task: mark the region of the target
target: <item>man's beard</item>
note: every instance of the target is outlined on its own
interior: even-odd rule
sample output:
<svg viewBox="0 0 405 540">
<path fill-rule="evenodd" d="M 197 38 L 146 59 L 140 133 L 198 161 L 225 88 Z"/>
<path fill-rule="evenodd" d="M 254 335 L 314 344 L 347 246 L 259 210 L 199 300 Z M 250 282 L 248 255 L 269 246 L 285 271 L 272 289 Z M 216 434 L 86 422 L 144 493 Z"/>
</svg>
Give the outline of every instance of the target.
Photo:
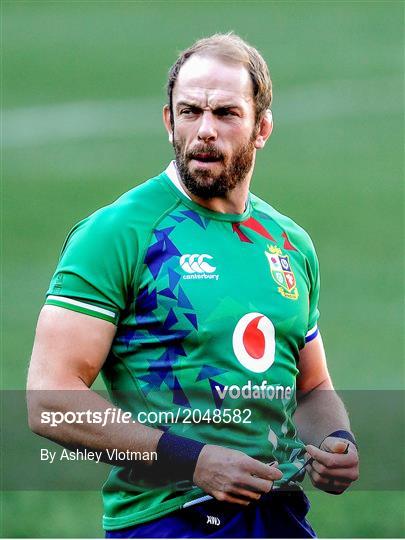
<svg viewBox="0 0 405 540">
<path fill-rule="evenodd" d="M 210 199 L 216 197 L 224 197 L 244 180 L 246 176 L 251 169 L 253 163 L 254 153 L 254 143 L 252 137 L 249 142 L 242 144 L 234 152 L 230 161 L 223 169 L 221 173 L 217 174 L 205 169 L 197 169 L 193 172 L 190 171 L 189 166 L 190 161 L 199 154 L 203 153 L 224 163 L 224 155 L 218 151 L 214 145 L 210 144 L 196 146 L 192 151 L 184 152 L 183 145 L 175 139 L 173 144 L 175 152 L 176 162 L 180 177 L 187 190 L 194 195 L 202 199 Z"/>
</svg>

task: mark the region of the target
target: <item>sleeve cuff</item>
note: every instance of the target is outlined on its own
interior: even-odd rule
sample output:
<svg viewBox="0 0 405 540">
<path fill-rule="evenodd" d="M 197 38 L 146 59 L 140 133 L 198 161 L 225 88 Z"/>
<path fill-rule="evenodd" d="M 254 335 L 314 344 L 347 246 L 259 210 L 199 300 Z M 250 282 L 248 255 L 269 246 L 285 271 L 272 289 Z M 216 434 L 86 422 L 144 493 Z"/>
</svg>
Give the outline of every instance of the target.
<svg viewBox="0 0 405 540">
<path fill-rule="evenodd" d="M 319 330 L 317 325 L 316 325 L 308 331 L 305 337 L 305 343 L 307 343 L 311 341 L 316 338 L 319 333 Z"/>
<path fill-rule="evenodd" d="M 116 325 L 118 318 L 118 313 L 101 307 L 71 298 L 62 296 L 50 295 L 46 298 L 45 305 L 53 305 L 88 315 L 108 321 Z"/>
</svg>

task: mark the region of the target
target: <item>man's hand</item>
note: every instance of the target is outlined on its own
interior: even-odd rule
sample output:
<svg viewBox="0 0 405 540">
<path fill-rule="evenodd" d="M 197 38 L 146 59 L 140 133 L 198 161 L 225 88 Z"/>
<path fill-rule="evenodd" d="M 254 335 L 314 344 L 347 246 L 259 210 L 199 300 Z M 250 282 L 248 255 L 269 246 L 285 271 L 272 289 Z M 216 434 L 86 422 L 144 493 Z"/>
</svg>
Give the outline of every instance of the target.
<svg viewBox="0 0 405 540">
<path fill-rule="evenodd" d="M 274 481 L 282 478 L 282 473 L 274 466 L 270 466 L 252 458 L 242 452 L 214 445 L 205 445 L 199 456 L 193 478 L 194 483 L 207 493 L 214 496 L 217 500 L 244 505 L 248 505 L 252 501 L 259 500 L 262 494 L 270 492 Z"/>
<path fill-rule="evenodd" d="M 311 480 L 312 484 L 319 489 L 336 494 L 342 494 L 359 476 L 359 463 L 357 450 L 354 444 L 346 440 L 334 437 L 327 437 L 322 443 L 320 448 L 310 445 L 306 446 L 307 453 L 306 458 L 313 457 L 314 459 L 306 468 Z"/>
</svg>

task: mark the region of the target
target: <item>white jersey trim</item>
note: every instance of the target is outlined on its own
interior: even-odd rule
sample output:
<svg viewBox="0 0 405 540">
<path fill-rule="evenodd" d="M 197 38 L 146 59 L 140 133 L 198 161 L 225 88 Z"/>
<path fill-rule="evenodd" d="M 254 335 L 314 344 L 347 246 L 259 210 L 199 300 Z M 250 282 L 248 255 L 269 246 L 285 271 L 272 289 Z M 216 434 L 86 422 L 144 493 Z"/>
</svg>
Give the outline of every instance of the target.
<svg viewBox="0 0 405 540">
<path fill-rule="evenodd" d="M 166 169 L 165 172 L 169 178 L 178 190 L 189 199 L 191 200 L 191 198 L 186 192 L 180 181 L 179 175 L 177 169 L 175 161 L 174 160 L 170 162 L 170 163 Z"/>
<path fill-rule="evenodd" d="M 50 295 L 47 297 L 49 300 L 53 300 L 63 302 L 92 311 L 100 313 L 110 317 L 115 318 L 116 314 L 113 312 L 103 308 L 82 302 L 69 298 L 61 296 Z"/>
<path fill-rule="evenodd" d="M 308 331 L 305 337 L 309 337 L 316 332 L 318 328 L 316 324 L 313 328 Z"/>
<path fill-rule="evenodd" d="M 310 341 L 315 337 L 318 332 L 318 326 L 316 325 L 311 329 L 309 330 L 305 336 L 305 340 L 308 341 Z"/>
</svg>

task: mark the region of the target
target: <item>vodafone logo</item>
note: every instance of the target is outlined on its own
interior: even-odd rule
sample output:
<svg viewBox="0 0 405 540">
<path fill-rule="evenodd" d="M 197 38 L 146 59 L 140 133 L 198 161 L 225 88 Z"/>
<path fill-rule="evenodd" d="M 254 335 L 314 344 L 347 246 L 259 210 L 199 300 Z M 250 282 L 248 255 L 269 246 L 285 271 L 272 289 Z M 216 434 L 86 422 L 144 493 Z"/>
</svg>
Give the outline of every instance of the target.
<svg viewBox="0 0 405 540">
<path fill-rule="evenodd" d="M 233 335 L 233 348 L 235 355 L 240 363 L 247 369 L 256 373 L 261 373 L 267 370 L 274 363 L 275 349 L 275 331 L 271 320 L 262 314 L 254 312 L 245 315 L 240 319 L 235 328 Z"/>
</svg>

